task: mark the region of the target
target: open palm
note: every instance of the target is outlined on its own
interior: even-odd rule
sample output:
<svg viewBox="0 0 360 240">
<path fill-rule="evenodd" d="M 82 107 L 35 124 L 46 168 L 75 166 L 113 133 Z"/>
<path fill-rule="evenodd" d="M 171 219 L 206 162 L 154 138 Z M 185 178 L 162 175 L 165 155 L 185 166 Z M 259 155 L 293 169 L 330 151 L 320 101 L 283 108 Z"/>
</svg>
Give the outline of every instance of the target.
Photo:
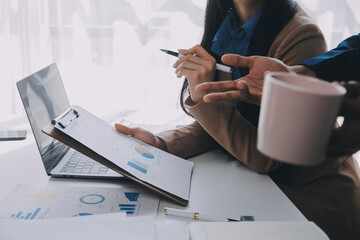
<svg viewBox="0 0 360 240">
<path fill-rule="evenodd" d="M 258 56 L 245 57 L 233 54 L 227 54 L 222 57 L 222 60 L 225 64 L 236 67 L 249 68 L 249 74 L 241 78 L 234 81 L 230 81 L 208 82 L 200 84 L 196 87 L 196 91 L 201 91 L 210 92 L 203 97 L 205 102 L 217 102 L 221 101 L 230 102 L 242 101 L 260 105 L 261 101 L 264 82 L 264 77 L 265 73 L 270 71 L 285 72 L 289 72 L 293 71 L 289 67 L 279 60 L 273 58 Z"/>
</svg>

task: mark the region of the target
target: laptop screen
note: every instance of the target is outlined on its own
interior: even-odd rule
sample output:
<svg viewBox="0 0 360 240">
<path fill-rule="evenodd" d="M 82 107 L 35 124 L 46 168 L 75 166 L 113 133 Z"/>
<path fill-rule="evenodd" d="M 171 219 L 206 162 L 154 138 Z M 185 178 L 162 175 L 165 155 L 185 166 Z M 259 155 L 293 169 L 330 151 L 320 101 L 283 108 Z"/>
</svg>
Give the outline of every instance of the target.
<svg viewBox="0 0 360 240">
<path fill-rule="evenodd" d="M 58 69 L 55 63 L 31 75 L 16 83 L 29 121 L 43 161 L 45 161 L 44 156 L 57 141 L 43 133 L 41 129 L 48 124 L 55 118 L 63 112 L 69 107 L 69 103 Z M 50 163 L 44 163 L 46 169 Z"/>
</svg>

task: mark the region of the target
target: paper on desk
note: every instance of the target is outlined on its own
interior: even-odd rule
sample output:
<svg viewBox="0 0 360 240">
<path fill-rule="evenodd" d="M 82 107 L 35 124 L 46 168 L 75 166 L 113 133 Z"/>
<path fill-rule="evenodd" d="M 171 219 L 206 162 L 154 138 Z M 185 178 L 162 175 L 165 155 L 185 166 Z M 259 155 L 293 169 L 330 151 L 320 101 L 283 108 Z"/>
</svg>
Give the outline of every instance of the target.
<svg viewBox="0 0 360 240">
<path fill-rule="evenodd" d="M 13 240 L 25 239 L 48 240 L 61 240 L 65 239 L 70 240 L 80 240 L 78 239 L 95 240 L 103 239 L 110 240 L 137 240 L 141 239 L 148 240 L 156 240 L 156 233 L 154 219 L 150 217 L 124 218 L 121 214 L 117 217 L 116 214 L 105 214 L 98 218 L 94 216 L 78 218 L 70 218 L 54 219 L 35 221 L 18 221 L 10 219 L 0 219 L 0 239 Z"/>
<path fill-rule="evenodd" d="M 165 221 L 162 219 L 156 219 L 155 222 L 156 228 L 157 240 L 189 240 L 190 236 L 189 234 L 188 223 L 179 221 L 172 221 L 174 222 Z"/>
<path fill-rule="evenodd" d="M 293 240 L 327 240 L 329 239 L 325 233 L 317 226 L 312 222 L 236 222 L 215 222 L 208 223 L 202 222 L 192 222 L 189 227 L 190 229 L 190 235 L 192 240 L 219 240 L 217 239 L 228 240 L 238 239 L 247 240 L 253 239 L 286 240 L 290 239 Z"/>
<path fill-rule="evenodd" d="M 64 217 L 79 217 L 99 214 L 121 212 L 127 213 L 128 216 L 151 216 L 155 217 L 157 213 L 159 201 L 159 195 L 149 190 L 142 188 L 125 188 L 62 186 L 57 185 L 43 186 L 19 185 L 2 201 L 0 208 L 0 217 L 5 218 L 11 218 L 26 221 Z"/>
<path fill-rule="evenodd" d="M 189 199 L 190 183 L 193 165 L 193 163 L 185 160 L 144 143 L 128 136 L 123 135 L 117 132 L 114 127 L 110 125 L 106 122 L 88 112 L 84 109 L 78 106 L 71 107 L 79 112 L 79 117 L 72 121 L 65 119 L 68 124 L 65 129 L 55 124 L 56 128 L 72 137 L 72 138 L 85 145 L 100 155 L 111 161 L 134 176 L 163 190 L 187 200 Z"/>
</svg>

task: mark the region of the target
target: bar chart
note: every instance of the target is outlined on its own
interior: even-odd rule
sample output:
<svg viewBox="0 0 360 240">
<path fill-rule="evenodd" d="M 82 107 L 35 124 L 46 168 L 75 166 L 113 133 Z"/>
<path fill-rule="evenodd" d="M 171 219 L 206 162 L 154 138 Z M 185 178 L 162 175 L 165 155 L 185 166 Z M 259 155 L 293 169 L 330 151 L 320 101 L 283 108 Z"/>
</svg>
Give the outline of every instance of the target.
<svg viewBox="0 0 360 240">
<path fill-rule="evenodd" d="M 140 208 L 140 205 L 135 203 L 138 202 L 138 201 L 140 194 L 139 192 L 124 192 L 124 194 L 128 201 L 132 203 L 128 204 L 130 203 L 122 203 L 118 205 L 120 208 L 120 212 L 125 211 L 127 215 L 138 215 L 138 211 L 135 210 Z"/>
<path fill-rule="evenodd" d="M 19 211 L 19 212 L 15 214 L 11 214 L 10 218 L 17 218 L 27 220 L 34 220 L 38 214 L 40 212 L 41 208 L 37 208 L 34 212 L 28 212 L 26 215 L 23 211 Z"/>
<path fill-rule="evenodd" d="M 34 186 L 19 185 L 14 190 L 0 205 L 0 218 L 8 218 L 26 221 L 64 217 L 79 217 L 91 215 L 108 213 L 123 212 L 130 216 L 155 216 L 158 208 L 159 196 L 144 189 L 130 188 L 102 188 L 84 187 Z"/>
<path fill-rule="evenodd" d="M 128 166 L 129 166 L 137 170 L 138 171 L 143 173 L 146 174 L 148 169 L 148 165 L 145 164 L 135 159 L 131 160 L 133 161 L 128 161 Z"/>
<path fill-rule="evenodd" d="M 119 204 L 120 210 L 120 211 L 124 211 L 127 213 L 125 214 L 132 215 L 133 215 L 135 211 L 136 205 L 137 204 Z"/>
</svg>

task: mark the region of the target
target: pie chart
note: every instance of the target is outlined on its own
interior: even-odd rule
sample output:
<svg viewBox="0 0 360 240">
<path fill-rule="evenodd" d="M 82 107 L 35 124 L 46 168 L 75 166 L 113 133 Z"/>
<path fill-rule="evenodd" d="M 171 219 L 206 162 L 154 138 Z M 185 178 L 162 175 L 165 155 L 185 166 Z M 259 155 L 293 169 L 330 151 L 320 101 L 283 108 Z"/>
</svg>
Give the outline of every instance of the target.
<svg viewBox="0 0 360 240">
<path fill-rule="evenodd" d="M 141 155 L 146 158 L 150 159 L 154 159 L 154 155 L 149 151 L 148 150 L 141 147 L 136 147 L 135 149 L 137 153 Z"/>
</svg>

